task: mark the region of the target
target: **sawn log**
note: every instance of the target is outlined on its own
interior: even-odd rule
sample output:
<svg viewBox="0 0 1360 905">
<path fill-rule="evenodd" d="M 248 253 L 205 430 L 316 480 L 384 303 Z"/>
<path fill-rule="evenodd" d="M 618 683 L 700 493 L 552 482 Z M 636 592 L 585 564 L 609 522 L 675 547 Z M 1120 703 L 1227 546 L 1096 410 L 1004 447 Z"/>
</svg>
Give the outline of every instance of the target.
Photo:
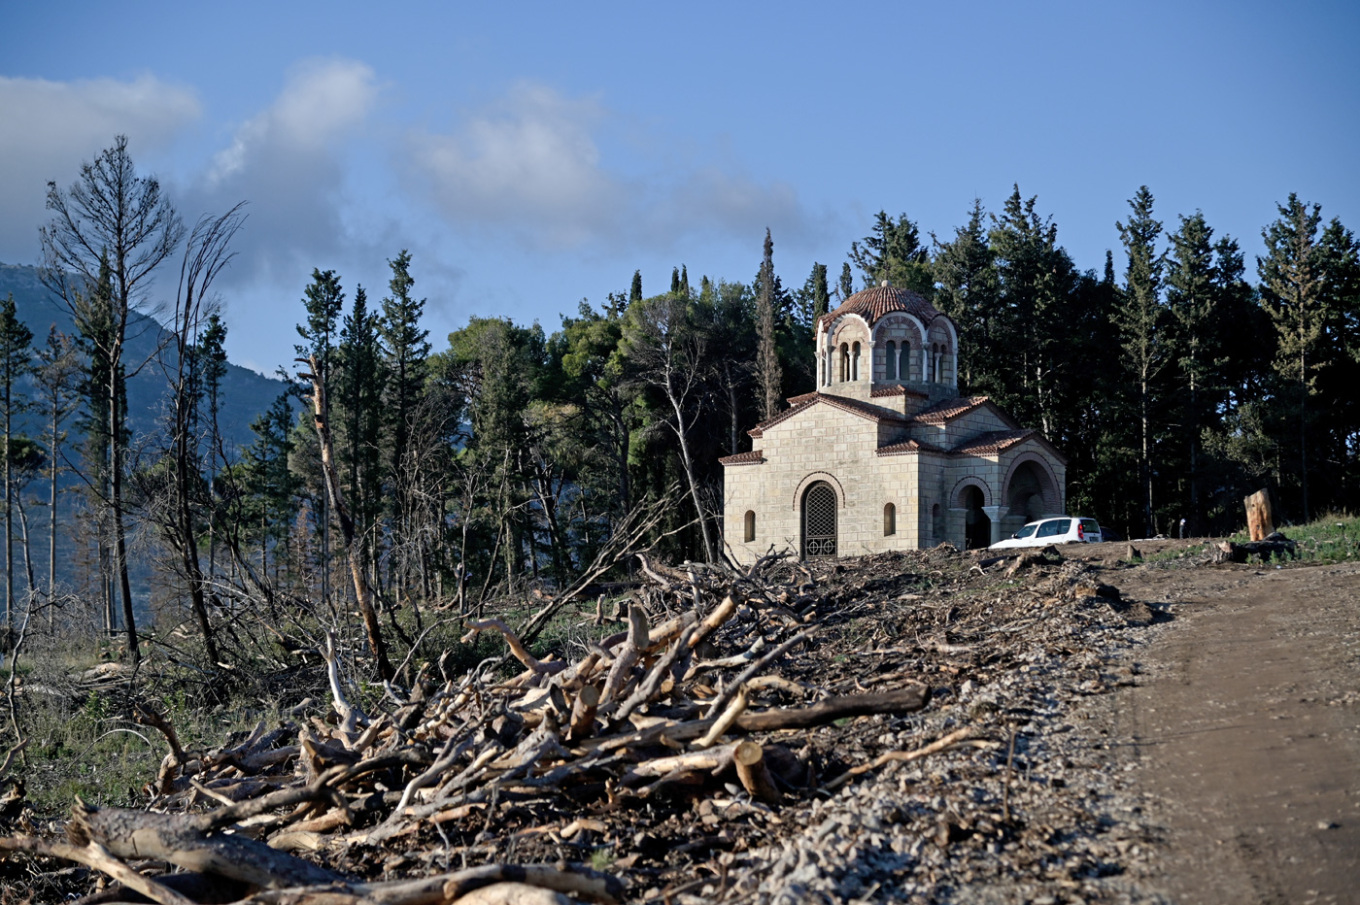
<svg viewBox="0 0 1360 905">
<path fill-rule="evenodd" d="M 274 849 L 263 843 L 241 835 L 204 835 L 197 827 L 193 817 L 115 808 L 98 808 L 77 800 L 66 832 L 73 845 L 81 846 L 96 842 L 115 856 L 124 859 L 162 859 L 189 871 L 231 878 L 259 888 L 275 889 L 342 882 L 346 879 L 343 875 Z"/>
</svg>

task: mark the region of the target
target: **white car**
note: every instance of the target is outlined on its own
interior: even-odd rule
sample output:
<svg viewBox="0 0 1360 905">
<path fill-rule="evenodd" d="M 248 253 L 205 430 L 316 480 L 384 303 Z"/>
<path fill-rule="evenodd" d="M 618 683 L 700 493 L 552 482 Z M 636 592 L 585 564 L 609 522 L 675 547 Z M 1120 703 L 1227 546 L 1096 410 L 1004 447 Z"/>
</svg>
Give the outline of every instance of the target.
<svg viewBox="0 0 1360 905">
<path fill-rule="evenodd" d="M 1096 519 L 1081 517 L 1062 516 L 1047 518 L 1028 523 L 1008 539 L 1003 540 L 990 546 L 989 550 L 1001 550 L 1028 547 L 1042 547 L 1051 544 L 1084 543 L 1098 543 L 1102 541 L 1102 531 Z"/>
</svg>

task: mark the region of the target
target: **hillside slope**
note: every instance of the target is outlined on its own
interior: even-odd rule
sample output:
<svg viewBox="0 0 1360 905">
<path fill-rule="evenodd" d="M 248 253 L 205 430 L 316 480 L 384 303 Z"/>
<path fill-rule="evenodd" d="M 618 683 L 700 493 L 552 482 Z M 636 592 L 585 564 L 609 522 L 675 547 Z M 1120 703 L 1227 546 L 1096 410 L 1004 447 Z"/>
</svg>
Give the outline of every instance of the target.
<svg viewBox="0 0 1360 905">
<path fill-rule="evenodd" d="M 228 448 L 245 449 L 254 439 L 249 425 L 287 387 L 283 382 L 229 362 L 222 388 L 219 422 Z M 42 285 L 35 266 L 0 264 L 0 297 L 13 293 L 20 319 L 33 331 L 35 347 L 44 343 L 51 327 L 74 337 L 76 333 L 70 311 Z M 129 378 L 129 420 L 135 437 L 148 435 L 155 430 L 163 408 L 167 385 L 164 375 L 153 361 Z M 130 318 L 126 358 L 130 371 L 154 357 L 166 334 L 161 324 L 149 315 L 134 312 Z"/>
</svg>

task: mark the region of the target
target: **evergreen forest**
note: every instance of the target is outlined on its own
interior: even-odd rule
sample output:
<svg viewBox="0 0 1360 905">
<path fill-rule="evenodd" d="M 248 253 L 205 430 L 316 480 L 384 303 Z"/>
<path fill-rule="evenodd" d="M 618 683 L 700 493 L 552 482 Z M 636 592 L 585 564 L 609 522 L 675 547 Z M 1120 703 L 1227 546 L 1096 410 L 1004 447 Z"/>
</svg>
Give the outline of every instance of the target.
<svg viewBox="0 0 1360 905">
<path fill-rule="evenodd" d="M 624 272 L 617 291 L 547 326 L 479 316 L 444 338 L 428 335 L 416 259 L 395 249 L 386 287 L 349 286 L 340 272 L 317 270 L 298 288 L 296 362 L 284 391 L 252 423 L 248 442 L 230 443 L 222 423 L 226 325 L 213 305 L 245 208 L 185 223 L 155 180 L 136 171 L 121 137 L 66 186 L 50 185 L 41 270 L 45 288 L 71 313 L 74 332 L 34 336 L 9 299 L 0 305 L 0 392 L 5 434 L 6 626 L 11 646 L 36 604 L 62 601 L 91 628 L 118 632 L 135 662 L 146 623 L 178 626 L 202 646 L 207 663 L 229 664 L 244 644 L 241 610 L 262 613 L 281 642 L 297 612 L 326 625 L 359 612 L 379 674 L 392 674 L 387 645 L 410 650 L 437 613 L 477 613 L 490 599 L 555 595 L 635 565 L 625 552 L 645 548 L 671 562 L 722 558 L 720 457 L 751 449 L 747 431 L 814 387 L 813 338 L 816 320 L 857 290 L 884 280 L 918 291 L 958 324 L 960 394 L 988 396 L 1068 456 L 1068 507 L 1130 538 L 1175 532 L 1182 517 L 1193 534 L 1226 534 L 1239 528 L 1243 495 L 1268 486 L 1286 520 L 1360 507 L 1360 250 L 1353 233 L 1315 203 L 1290 195 L 1262 230 L 1264 256 L 1251 260 L 1199 212 L 1161 212 L 1147 186 L 1111 215 L 1121 240 L 1098 271 L 1081 269 L 1058 242 L 1058 224 L 1018 187 L 993 210 L 975 199 L 950 233 L 924 233 L 908 214 L 879 213 L 839 262 L 781 262 L 772 235 L 753 236 L 750 280 L 698 277 L 681 261 L 659 286 Z M 129 355 L 128 326 L 154 273 L 164 318 L 154 354 Z M 154 372 L 164 395 L 155 426 L 135 433 L 128 428 L 128 379 Z M 134 589 L 136 569 L 150 570 L 145 600 Z"/>
</svg>

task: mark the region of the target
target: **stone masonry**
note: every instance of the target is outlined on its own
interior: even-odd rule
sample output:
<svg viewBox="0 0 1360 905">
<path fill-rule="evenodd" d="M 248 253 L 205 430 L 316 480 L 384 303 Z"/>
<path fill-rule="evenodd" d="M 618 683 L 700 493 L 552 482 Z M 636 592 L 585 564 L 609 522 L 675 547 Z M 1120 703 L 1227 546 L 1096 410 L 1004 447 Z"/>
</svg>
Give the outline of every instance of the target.
<svg viewBox="0 0 1360 905">
<path fill-rule="evenodd" d="M 947 541 L 961 548 L 984 546 L 1011 534 L 1027 521 L 1065 511 L 1065 458 L 1035 431 L 1022 428 L 986 398 L 957 396 L 957 333 L 952 321 L 914 292 L 885 285 L 858 292 L 818 323 L 816 349 L 819 390 L 789 400 L 790 409 L 751 430 L 753 450 L 724 458 L 724 540 L 737 562 L 750 562 L 769 551 L 790 551 L 797 556 L 844 556 L 933 546 Z"/>
</svg>

